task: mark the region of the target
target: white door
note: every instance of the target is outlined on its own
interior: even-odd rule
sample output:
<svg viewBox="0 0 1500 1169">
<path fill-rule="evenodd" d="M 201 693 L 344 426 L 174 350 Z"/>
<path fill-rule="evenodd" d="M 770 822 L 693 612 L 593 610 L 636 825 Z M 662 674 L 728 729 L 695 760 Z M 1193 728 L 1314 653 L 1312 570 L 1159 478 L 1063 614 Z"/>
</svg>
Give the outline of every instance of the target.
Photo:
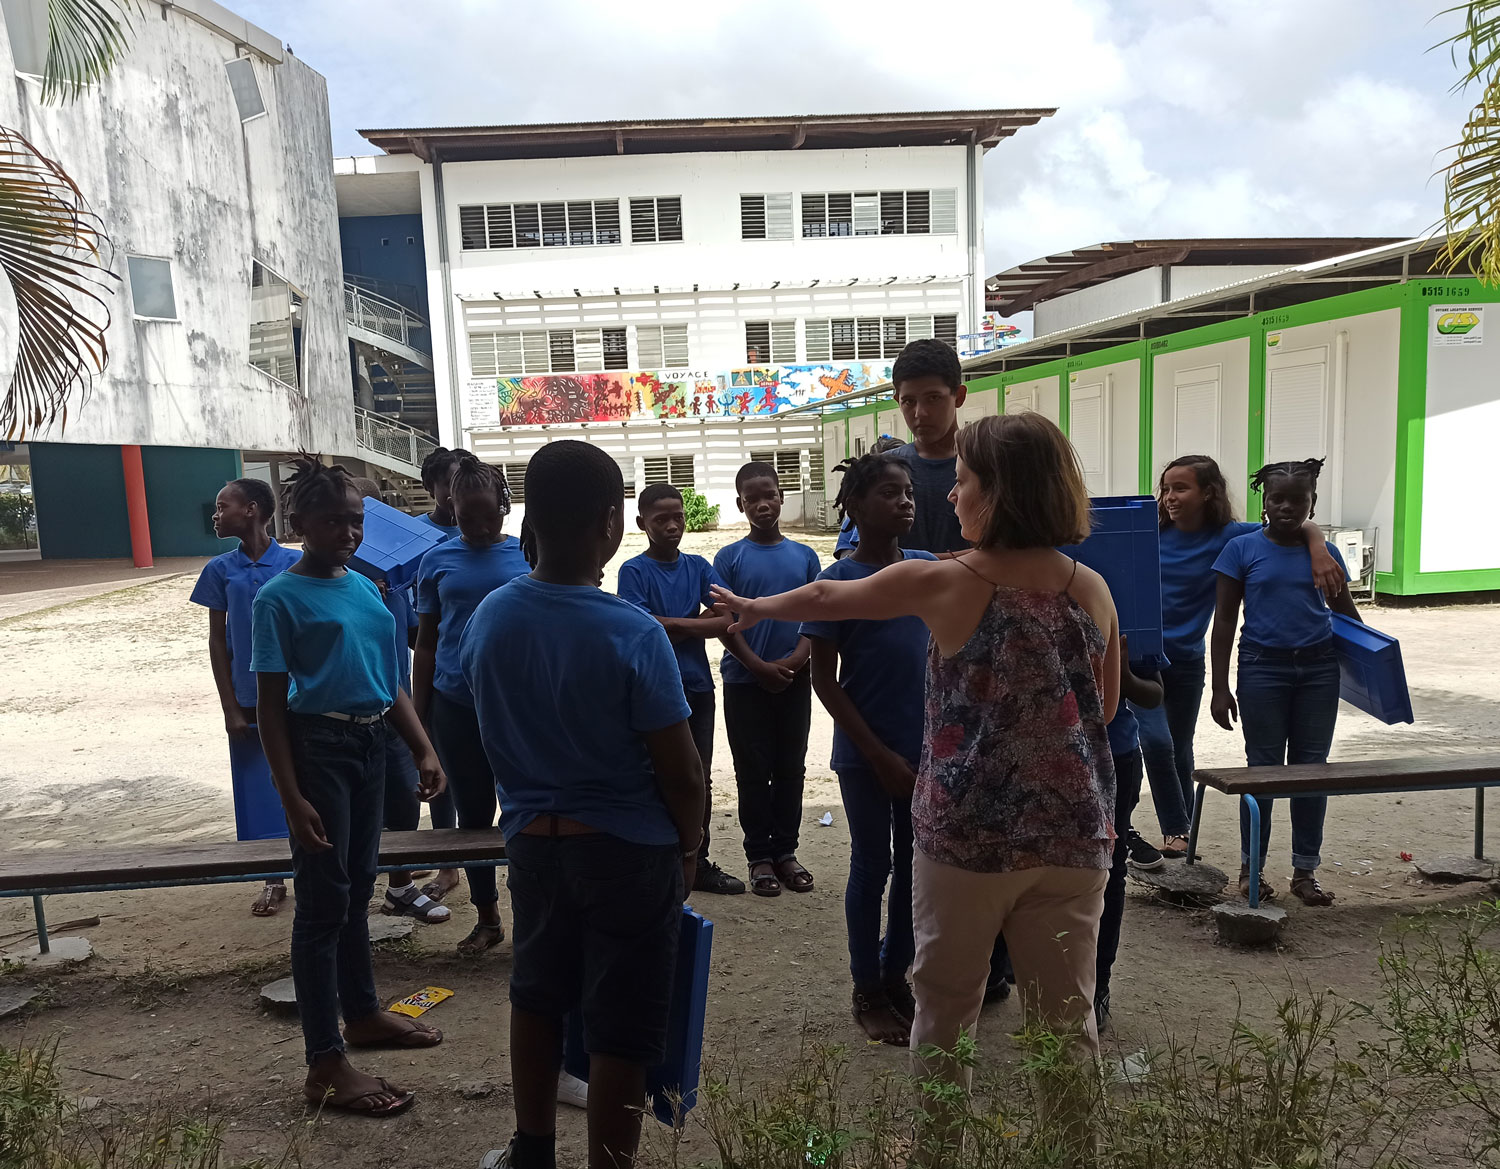
<svg viewBox="0 0 1500 1169">
<path fill-rule="evenodd" d="M 827 499 L 831 501 L 837 494 L 837 477 L 832 474 L 833 468 L 844 459 L 845 433 L 845 422 L 841 419 L 824 423 L 823 430 L 824 470 L 824 482 L 821 486 L 825 490 Z"/>
<path fill-rule="evenodd" d="M 1172 458 L 1193 454 L 1207 455 L 1217 461 L 1220 457 L 1220 404 L 1222 380 L 1222 365 L 1214 365 L 1178 371 L 1174 377 L 1174 424 Z"/>
<path fill-rule="evenodd" d="M 1091 496 L 1108 494 L 1109 472 L 1108 408 L 1105 379 L 1092 382 L 1073 384 L 1070 391 L 1070 438 L 1082 464 L 1086 486 Z"/>
<path fill-rule="evenodd" d="M 1291 352 L 1276 352 L 1268 356 L 1265 413 L 1265 456 L 1267 462 L 1297 461 L 1328 456 L 1329 389 L 1327 347 L 1320 346 Z"/>
<path fill-rule="evenodd" d="M 849 448 L 845 456 L 851 458 L 858 457 L 870 452 L 873 448 L 877 437 L 874 414 L 867 414 L 850 420 L 849 429 Z"/>
<path fill-rule="evenodd" d="M 1012 415 L 1036 411 L 1036 399 L 1035 390 L 1031 388 L 1009 387 L 1006 392 L 1005 405 L 1005 414 Z"/>
</svg>

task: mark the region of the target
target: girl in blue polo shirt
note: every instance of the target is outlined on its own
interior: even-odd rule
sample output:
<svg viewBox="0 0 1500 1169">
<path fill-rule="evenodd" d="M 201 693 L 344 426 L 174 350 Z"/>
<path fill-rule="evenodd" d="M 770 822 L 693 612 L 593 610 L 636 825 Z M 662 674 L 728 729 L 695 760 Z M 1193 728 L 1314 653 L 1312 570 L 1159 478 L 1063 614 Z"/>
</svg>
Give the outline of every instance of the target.
<svg viewBox="0 0 1500 1169">
<path fill-rule="evenodd" d="M 473 700 L 459 663 L 460 639 L 477 605 L 494 590 L 529 571 L 518 540 L 502 534 L 503 517 L 510 511 L 510 493 L 502 473 L 467 452 L 460 453 L 448 485 L 461 536 L 429 550 L 419 567 L 416 585 L 419 622 L 413 672 L 413 694 L 416 708 L 429 728 L 450 782 L 459 828 L 493 829 L 497 811 L 496 781 L 481 739 Z M 471 900 L 478 914 L 478 924 L 458 945 L 460 953 L 477 954 L 504 940 L 494 865 L 473 865 L 466 868 Z M 422 892 L 439 901 L 457 884 L 457 871 L 444 869 Z"/>
<path fill-rule="evenodd" d="M 393 619 L 373 582 L 345 567 L 363 538 L 364 504 L 348 473 L 310 458 L 299 459 L 288 490 L 289 518 L 305 542 L 301 560 L 261 589 L 252 607 L 252 669 L 256 672 L 260 732 L 290 832 L 297 897 L 291 940 L 291 963 L 308 1064 L 304 1095 L 312 1104 L 381 1117 L 409 1108 L 416 1094 L 353 1068 L 344 1055 L 347 1046 L 430 1047 L 441 1041 L 440 1031 L 383 1009 L 374 984 L 368 929 L 368 903 L 373 893 L 379 853 L 388 724 L 408 742 L 419 771 L 419 798 L 429 799 L 444 787 L 442 770 L 407 695 L 400 689 Z"/>
<path fill-rule="evenodd" d="M 1252 486 L 1263 494 L 1264 528 L 1230 541 L 1213 565 L 1218 577 L 1217 610 L 1213 635 L 1213 718 L 1227 730 L 1237 714 L 1241 720 L 1248 766 L 1327 763 L 1339 704 L 1340 670 L 1333 643 L 1330 610 L 1361 621 L 1346 586 L 1326 598 L 1312 580 L 1310 556 L 1302 535 L 1314 511 L 1318 476 L 1324 459 L 1269 464 L 1255 473 Z M 1293 866 L 1292 893 L 1309 906 L 1328 906 L 1335 899 L 1316 881 L 1327 797 L 1295 796 L 1290 798 Z M 1262 867 L 1268 850 L 1273 800 L 1259 799 L 1261 840 L 1249 841 L 1249 811 L 1241 803 L 1241 893 L 1248 896 L 1250 847 L 1259 847 Z M 1240 641 L 1237 693 L 1229 687 L 1229 660 L 1242 601 L 1246 615 Z M 1260 898 L 1269 899 L 1274 893 L 1261 875 Z M 1340 553 L 1329 543 L 1326 551 L 1342 569 Z"/>
<path fill-rule="evenodd" d="M 424 522 L 442 532 L 449 539 L 458 538 L 459 529 L 454 517 L 450 487 L 451 475 L 461 456 L 468 452 L 439 446 L 424 459 L 421 469 L 422 486 L 435 499 L 433 512 L 418 517 Z"/>
<path fill-rule="evenodd" d="M 837 774 L 851 837 L 850 869 L 844 898 L 853 990 L 853 1018 L 871 1040 L 906 1047 L 916 1004 L 906 976 L 915 954 L 912 914 L 912 847 L 911 799 L 922 748 L 928 630 L 919 617 L 890 619 L 803 622 L 800 633 L 811 640 L 812 687 L 835 722 L 831 765 Z M 859 580 L 906 559 L 936 560 L 932 553 L 899 547 L 916 518 L 910 471 L 902 460 L 888 453 L 872 453 L 839 465 L 844 477 L 835 503 L 858 527 L 860 539 L 852 554 L 821 571 L 818 580 Z M 887 925 L 882 932 L 881 913 L 888 878 L 890 883 Z"/>
<path fill-rule="evenodd" d="M 275 512 L 275 496 L 268 483 L 245 477 L 227 483 L 216 496 L 213 518 L 214 532 L 221 538 L 238 539 L 239 546 L 207 562 L 189 598 L 210 611 L 209 657 L 230 743 L 237 838 L 243 840 L 286 837 L 286 828 L 264 758 L 256 726 L 256 682 L 250 667 L 252 601 L 263 584 L 297 562 L 301 553 L 281 546 L 270 534 Z M 286 898 L 286 884 L 278 879 L 267 882 L 251 906 L 253 916 L 272 917 Z"/>
<path fill-rule="evenodd" d="M 1216 593 L 1215 562 L 1231 539 L 1260 531 L 1259 524 L 1235 522 L 1228 486 L 1216 461 L 1206 455 L 1186 455 L 1170 462 L 1161 475 L 1158 492 L 1164 654 L 1170 664 L 1160 672 L 1164 698 L 1157 709 L 1135 708 L 1145 765 L 1163 842 L 1161 852 L 1173 857 L 1185 855 L 1194 797 L 1194 739 L 1205 681 L 1205 637 L 1214 612 Z M 1345 576 L 1326 552 L 1323 535 L 1315 523 L 1307 522 L 1301 536 L 1311 555 L 1309 578 L 1325 589 L 1341 589 Z M 1132 861 L 1153 864 L 1159 851 L 1136 834 L 1128 840 Z"/>
</svg>

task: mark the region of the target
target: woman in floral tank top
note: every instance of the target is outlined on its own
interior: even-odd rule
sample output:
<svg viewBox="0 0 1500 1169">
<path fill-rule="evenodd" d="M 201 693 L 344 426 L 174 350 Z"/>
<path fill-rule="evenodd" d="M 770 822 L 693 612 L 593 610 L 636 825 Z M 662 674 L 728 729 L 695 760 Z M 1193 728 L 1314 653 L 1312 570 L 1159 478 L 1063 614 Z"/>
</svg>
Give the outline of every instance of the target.
<svg viewBox="0 0 1500 1169">
<path fill-rule="evenodd" d="M 913 897 L 917 944 L 913 983 L 918 1004 L 910 1044 L 952 1050 L 960 1032 L 978 1024 L 993 938 L 1004 932 L 1029 1013 L 1057 1032 L 1074 1034 L 1089 1057 L 1098 1053 L 1092 1006 L 1097 933 L 1113 840 L 1114 773 L 1105 729 L 1119 702 L 1118 618 L 1103 578 L 1054 550 L 1081 541 L 1089 533 L 1089 502 L 1077 456 L 1058 428 L 1038 413 L 981 418 L 958 433 L 957 484 L 950 498 L 973 550 L 948 560 L 898 563 L 859 581 L 820 581 L 778 596 L 753 600 L 714 590 L 743 628 L 763 619 L 840 620 L 919 616 L 930 629 L 925 743 L 912 810 L 916 841 Z M 950 1060 L 922 1071 L 963 1075 Z"/>
</svg>

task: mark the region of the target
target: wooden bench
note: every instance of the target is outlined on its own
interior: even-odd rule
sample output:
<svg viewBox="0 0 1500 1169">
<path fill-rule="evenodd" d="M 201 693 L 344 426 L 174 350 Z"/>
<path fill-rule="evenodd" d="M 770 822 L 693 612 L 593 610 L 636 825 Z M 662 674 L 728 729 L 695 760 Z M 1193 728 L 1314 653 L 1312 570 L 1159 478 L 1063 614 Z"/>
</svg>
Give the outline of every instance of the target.
<svg viewBox="0 0 1500 1169">
<path fill-rule="evenodd" d="M 1210 787 L 1243 800 L 1249 812 L 1251 842 L 1259 841 L 1260 813 L 1255 797 L 1326 796 L 1415 792 L 1474 788 L 1474 856 L 1484 858 L 1484 788 L 1500 786 L 1500 753 L 1485 753 L 1446 757 L 1434 756 L 1277 767 L 1203 768 L 1194 770 L 1197 788 L 1187 851 L 1187 864 L 1195 857 L 1206 790 Z M 1251 847 L 1249 863 L 1249 904 L 1259 906 L 1260 862 L 1258 847 Z"/>
<path fill-rule="evenodd" d="M 276 839 L 259 841 L 192 842 L 163 845 L 116 846 L 81 849 L 41 849 L 0 853 L 0 897 L 32 897 L 40 952 L 50 952 L 43 901 L 46 895 L 287 879 L 293 876 L 288 840 Z M 442 829 L 382 833 L 378 869 L 382 872 L 508 862 L 504 841 L 497 830 Z"/>
</svg>

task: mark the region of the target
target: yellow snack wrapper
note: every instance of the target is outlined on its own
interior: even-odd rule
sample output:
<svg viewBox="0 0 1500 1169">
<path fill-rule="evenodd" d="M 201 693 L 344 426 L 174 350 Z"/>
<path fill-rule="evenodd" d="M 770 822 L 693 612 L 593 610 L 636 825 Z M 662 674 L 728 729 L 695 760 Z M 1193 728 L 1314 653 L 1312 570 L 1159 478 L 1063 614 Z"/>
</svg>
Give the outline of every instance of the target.
<svg viewBox="0 0 1500 1169">
<path fill-rule="evenodd" d="M 415 1018 L 420 1016 L 439 1003 L 453 996 L 455 992 L 445 988 L 430 986 L 392 1004 L 388 1009 L 392 1012 Z"/>
</svg>

